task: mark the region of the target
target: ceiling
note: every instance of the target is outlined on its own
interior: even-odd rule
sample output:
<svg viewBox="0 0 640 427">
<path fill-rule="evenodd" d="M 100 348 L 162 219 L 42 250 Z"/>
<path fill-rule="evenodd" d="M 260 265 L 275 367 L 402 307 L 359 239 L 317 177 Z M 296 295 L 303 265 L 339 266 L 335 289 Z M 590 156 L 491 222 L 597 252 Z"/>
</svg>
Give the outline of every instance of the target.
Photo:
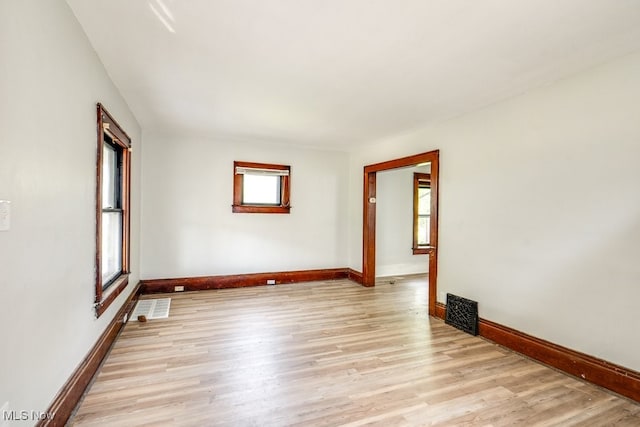
<svg viewBox="0 0 640 427">
<path fill-rule="evenodd" d="M 640 49 L 640 0 L 166 0 L 67 0 L 109 73 L 145 131 L 151 129 L 177 135 L 195 135 L 230 141 L 275 142 L 344 150 L 450 118 L 455 117 Z"/>
</svg>

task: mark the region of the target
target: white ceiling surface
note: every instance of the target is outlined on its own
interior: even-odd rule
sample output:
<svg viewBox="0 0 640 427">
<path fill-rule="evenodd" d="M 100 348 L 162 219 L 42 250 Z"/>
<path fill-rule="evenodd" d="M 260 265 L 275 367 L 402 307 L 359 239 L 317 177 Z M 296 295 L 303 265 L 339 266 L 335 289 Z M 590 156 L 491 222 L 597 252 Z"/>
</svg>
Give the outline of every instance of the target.
<svg viewBox="0 0 640 427">
<path fill-rule="evenodd" d="M 348 150 L 363 143 L 398 134 L 465 113 L 640 49 L 640 0 L 185 0 L 67 0 L 119 90 L 144 128 L 182 135 L 197 135 L 236 141 L 267 141 Z"/>
</svg>

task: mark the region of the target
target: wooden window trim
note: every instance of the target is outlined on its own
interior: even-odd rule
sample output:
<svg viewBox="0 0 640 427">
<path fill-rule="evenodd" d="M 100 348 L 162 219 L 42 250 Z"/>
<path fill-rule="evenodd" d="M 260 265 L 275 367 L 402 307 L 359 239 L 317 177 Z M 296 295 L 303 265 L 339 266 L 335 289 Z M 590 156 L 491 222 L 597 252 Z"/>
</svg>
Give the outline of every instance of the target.
<svg viewBox="0 0 640 427">
<path fill-rule="evenodd" d="M 429 244 L 420 246 L 418 243 L 418 235 L 419 229 L 418 225 L 419 221 L 419 187 L 427 185 L 430 189 L 431 183 L 431 175 L 426 173 L 419 173 L 414 173 L 413 186 L 413 242 L 412 247 L 413 255 L 420 255 L 429 254 Z"/>
<path fill-rule="evenodd" d="M 233 184 L 234 182 L 232 212 L 237 213 L 257 213 L 280 214 L 290 214 L 290 180 L 291 168 L 287 165 L 281 165 L 239 161 L 234 161 L 234 167 L 233 171 L 234 175 Z M 280 191 L 280 205 L 267 205 L 243 204 L 243 190 L 244 176 L 236 173 L 236 167 L 240 167 L 277 170 L 286 170 L 289 174 L 286 176 L 281 176 Z"/>
<path fill-rule="evenodd" d="M 404 157 L 365 166 L 363 170 L 363 181 L 362 242 L 362 264 L 361 285 L 369 287 L 375 286 L 376 272 L 375 264 L 376 254 L 376 187 L 377 173 L 382 171 L 415 166 L 425 163 L 431 163 L 431 202 L 430 241 L 431 245 L 428 260 L 429 269 L 428 276 L 428 297 L 429 315 L 436 316 L 438 259 L 438 205 L 439 191 L 438 187 L 439 179 L 439 149 L 428 152 Z"/>
<path fill-rule="evenodd" d="M 96 181 L 96 247 L 95 304 L 96 316 L 100 317 L 117 297 L 127 286 L 130 270 L 130 196 L 131 174 L 131 139 L 104 107 L 98 102 L 97 107 L 97 152 Z M 121 200 L 122 220 L 122 266 L 120 274 L 112 280 L 107 289 L 103 289 L 102 274 L 102 172 L 102 155 L 105 142 L 105 134 L 109 135 L 115 145 L 122 150 L 122 162 L 121 171 L 122 177 Z"/>
</svg>

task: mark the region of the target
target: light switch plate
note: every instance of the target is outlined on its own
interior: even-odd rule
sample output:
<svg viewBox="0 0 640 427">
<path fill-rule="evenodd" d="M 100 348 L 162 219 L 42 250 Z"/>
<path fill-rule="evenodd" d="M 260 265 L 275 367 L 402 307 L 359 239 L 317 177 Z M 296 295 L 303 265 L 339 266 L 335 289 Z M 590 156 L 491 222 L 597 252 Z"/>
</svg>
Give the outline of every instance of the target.
<svg viewBox="0 0 640 427">
<path fill-rule="evenodd" d="M 11 202 L 6 200 L 0 200 L 0 231 L 8 231 L 10 228 L 10 208 Z"/>
</svg>

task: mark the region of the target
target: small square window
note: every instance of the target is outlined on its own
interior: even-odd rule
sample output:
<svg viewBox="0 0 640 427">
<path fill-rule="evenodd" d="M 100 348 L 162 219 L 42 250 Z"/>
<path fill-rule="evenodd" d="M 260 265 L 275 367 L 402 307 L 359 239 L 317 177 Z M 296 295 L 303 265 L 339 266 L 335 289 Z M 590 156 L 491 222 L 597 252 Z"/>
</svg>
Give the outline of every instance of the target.
<svg viewBox="0 0 640 427">
<path fill-rule="evenodd" d="M 279 176 L 265 175 L 256 175 L 249 173 L 245 173 L 243 179 L 243 195 L 242 200 L 243 204 L 254 205 L 264 205 L 279 206 L 281 203 L 281 179 Z"/>
<path fill-rule="evenodd" d="M 290 166 L 236 161 L 234 165 L 234 195 L 233 212 L 240 213 L 290 213 L 289 199 Z"/>
</svg>

